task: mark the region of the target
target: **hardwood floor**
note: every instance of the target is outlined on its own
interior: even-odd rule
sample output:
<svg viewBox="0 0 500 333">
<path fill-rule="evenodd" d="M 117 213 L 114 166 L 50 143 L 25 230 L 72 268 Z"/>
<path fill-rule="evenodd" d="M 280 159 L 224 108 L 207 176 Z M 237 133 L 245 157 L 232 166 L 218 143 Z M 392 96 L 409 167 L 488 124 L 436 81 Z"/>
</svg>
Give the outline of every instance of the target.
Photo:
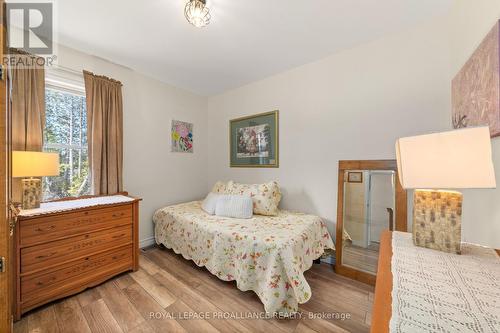
<svg viewBox="0 0 500 333">
<path fill-rule="evenodd" d="M 367 248 L 357 246 L 350 244 L 346 244 L 343 250 L 343 264 L 350 267 L 370 272 L 374 274 L 377 273 L 379 253 L 379 244 L 373 243 Z"/>
<path fill-rule="evenodd" d="M 123 274 L 101 285 L 71 297 L 50 304 L 26 314 L 14 327 L 14 332 L 47 332 L 51 333 L 64 332 L 215 332 L 264 332 L 268 333 L 299 332 L 309 333 L 320 332 L 369 332 L 370 317 L 373 298 L 373 287 L 336 275 L 331 266 L 326 264 L 314 265 L 305 275 L 312 289 L 312 297 L 307 303 L 300 305 L 301 318 L 287 319 L 256 319 L 240 318 L 250 313 L 262 313 L 263 307 L 257 296 L 252 292 L 243 292 L 238 290 L 234 282 L 224 282 L 208 272 L 205 268 L 200 268 L 171 251 L 155 247 L 141 251 L 139 272 Z M 350 319 L 334 319 L 331 314 L 337 313 L 350 314 Z M 197 314 L 199 318 L 188 318 Z M 327 316 L 319 318 L 323 313 Z"/>
</svg>

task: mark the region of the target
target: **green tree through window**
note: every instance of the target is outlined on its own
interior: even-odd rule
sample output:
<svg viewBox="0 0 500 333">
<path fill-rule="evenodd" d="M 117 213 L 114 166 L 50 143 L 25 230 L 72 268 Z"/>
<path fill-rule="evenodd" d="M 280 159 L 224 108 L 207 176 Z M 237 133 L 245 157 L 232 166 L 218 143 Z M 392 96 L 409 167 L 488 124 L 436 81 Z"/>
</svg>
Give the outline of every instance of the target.
<svg viewBox="0 0 500 333">
<path fill-rule="evenodd" d="M 44 177 L 43 184 L 43 197 L 45 201 L 71 196 L 80 196 L 90 194 L 90 185 L 88 156 L 87 133 L 86 100 L 84 95 L 51 88 L 47 88 L 45 92 L 46 112 L 46 118 L 44 132 L 44 151 L 51 152 L 58 152 L 60 157 L 60 176 L 54 177 Z"/>
</svg>

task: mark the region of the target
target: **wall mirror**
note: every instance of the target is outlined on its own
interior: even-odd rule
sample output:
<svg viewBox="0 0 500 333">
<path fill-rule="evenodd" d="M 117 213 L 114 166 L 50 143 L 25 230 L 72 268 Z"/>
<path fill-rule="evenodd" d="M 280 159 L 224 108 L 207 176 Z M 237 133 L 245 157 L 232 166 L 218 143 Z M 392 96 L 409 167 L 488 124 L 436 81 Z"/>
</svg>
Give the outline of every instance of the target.
<svg viewBox="0 0 500 333">
<path fill-rule="evenodd" d="M 339 274 L 370 284 L 375 284 L 379 254 L 380 236 L 384 230 L 390 230 L 407 231 L 407 199 L 406 192 L 401 186 L 397 172 L 396 160 L 365 160 L 363 161 L 339 161 L 338 180 L 337 224 L 336 237 L 336 260 L 335 271 Z"/>
</svg>

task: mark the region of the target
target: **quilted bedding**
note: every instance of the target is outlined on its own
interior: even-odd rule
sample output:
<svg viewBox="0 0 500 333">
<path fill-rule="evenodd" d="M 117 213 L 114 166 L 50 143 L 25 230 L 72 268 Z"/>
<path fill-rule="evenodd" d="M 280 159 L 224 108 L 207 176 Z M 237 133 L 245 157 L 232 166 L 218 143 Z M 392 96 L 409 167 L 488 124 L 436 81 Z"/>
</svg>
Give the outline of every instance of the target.
<svg viewBox="0 0 500 333">
<path fill-rule="evenodd" d="M 180 254 L 186 259 L 194 261 L 198 266 L 204 266 L 213 274 L 225 281 L 236 281 L 238 289 L 243 291 L 252 290 L 257 294 L 264 306 L 265 311 L 270 314 L 285 316 L 298 311 L 298 304 L 307 302 L 311 296 L 311 290 L 303 274 L 307 270 L 312 266 L 312 262 L 323 254 L 325 248 L 333 248 L 334 244 L 323 221 L 316 216 L 284 211 L 280 211 L 278 216 L 264 216 L 256 215 L 251 219 L 236 219 L 209 215 L 201 209 L 201 202 L 196 201 L 167 207 L 157 210 L 154 216 L 156 242 Z"/>
</svg>

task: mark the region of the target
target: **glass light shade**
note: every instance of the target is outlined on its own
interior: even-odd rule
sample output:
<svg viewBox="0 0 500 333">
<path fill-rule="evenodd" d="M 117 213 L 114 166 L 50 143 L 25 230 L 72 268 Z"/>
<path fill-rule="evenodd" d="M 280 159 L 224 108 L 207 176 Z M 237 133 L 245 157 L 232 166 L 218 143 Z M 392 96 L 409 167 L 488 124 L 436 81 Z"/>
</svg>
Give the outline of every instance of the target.
<svg viewBox="0 0 500 333">
<path fill-rule="evenodd" d="M 59 176 L 59 157 L 58 153 L 51 153 L 27 151 L 12 151 L 12 177 L 18 178 L 31 177 L 54 176 Z"/>
<path fill-rule="evenodd" d="M 209 24 L 211 17 L 208 6 L 206 8 L 206 0 L 190 0 L 185 7 L 185 16 L 189 23 L 196 27 L 200 28 L 205 26 Z"/>
<path fill-rule="evenodd" d="M 496 182 L 492 156 L 490 133 L 488 127 L 477 127 L 398 139 L 396 145 L 396 152 L 399 175 L 402 186 L 406 189 L 453 189 L 476 188 L 496 188 Z"/>
</svg>

